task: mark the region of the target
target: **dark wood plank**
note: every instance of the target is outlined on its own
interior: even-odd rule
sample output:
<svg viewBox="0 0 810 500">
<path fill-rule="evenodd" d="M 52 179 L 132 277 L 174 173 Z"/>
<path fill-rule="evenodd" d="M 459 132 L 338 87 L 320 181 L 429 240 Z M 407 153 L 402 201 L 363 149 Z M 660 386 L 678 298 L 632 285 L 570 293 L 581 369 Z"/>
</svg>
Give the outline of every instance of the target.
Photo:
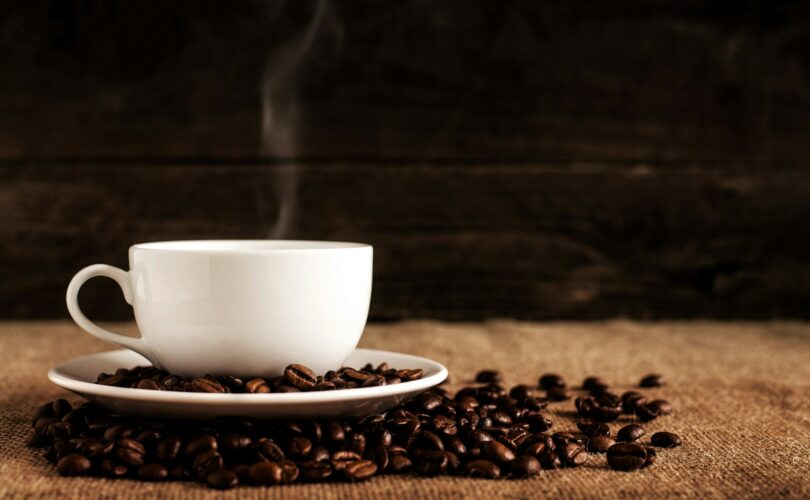
<svg viewBox="0 0 810 500">
<path fill-rule="evenodd" d="M 376 246 L 373 318 L 377 320 L 419 316 L 453 319 L 509 317 L 544 319 L 626 316 L 640 318 L 736 317 L 741 318 L 808 317 L 810 294 L 810 226 L 810 172 L 794 165 L 755 166 L 740 164 L 669 165 L 616 163 L 462 164 L 304 164 L 116 165 L 82 162 L 44 165 L 7 165 L 0 170 L 0 288 L 0 318 L 64 317 L 64 290 L 71 275 L 83 266 L 100 261 L 124 267 L 128 245 L 140 241 L 192 238 L 264 238 L 274 234 L 288 238 L 359 240 Z M 103 318 L 130 317 L 115 287 L 97 279 L 81 297 L 94 317 Z M 295 214 L 280 231 L 276 228 L 283 185 L 294 195 Z"/>
<path fill-rule="evenodd" d="M 795 161 L 808 157 L 810 120 L 810 9 L 807 2 L 620 1 L 546 2 L 501 1 L 231 2 L 212 1 L 48 2 L 38 0 L 0 5 L 0 158 L 254 158 L 258 156 L 333 159 L 457 159 L 729 160 Z M 263 117 L 272 119 L 263 132 Z"/>
</svg>

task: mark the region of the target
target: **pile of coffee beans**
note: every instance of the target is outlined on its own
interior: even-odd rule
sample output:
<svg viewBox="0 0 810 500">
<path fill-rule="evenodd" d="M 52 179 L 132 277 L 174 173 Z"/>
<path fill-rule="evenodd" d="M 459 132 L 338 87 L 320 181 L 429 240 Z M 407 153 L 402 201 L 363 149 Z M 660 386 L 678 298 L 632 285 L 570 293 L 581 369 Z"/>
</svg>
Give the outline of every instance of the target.
<svg viewBox="0 0 810 500">
<path fill-rule="evenodd" d="M 27 445 L 45 450 L 45 456 L 65 476 L 93 476 L 140 479 L 146 481 L 198 481 L 214 488 L 228 489 L 240 484 L 267 485 L 325 481 L 362 481 L 381 474 L 456 475 L 490 479 L 532 477 L 547 469 L 578 467 L 604 453 L 609 467 L 623 472 L 651 466 L 656 458 L 656 449 L 680 446 L 680 437 L 667 431 L 653 434 L 649 443 L 641 442 L 647 432 L 639 423 L 671 413 L 671 405 L 663 400 L 650 400 L 635 390 L 616 396 L 608 384 L 596 377 L 586 378 L 575 401 L 579 417 L 575 429 L 554 430 L 554 422 L 543 414 L 548 405 L 571 398 L 565 379 L 555 374 L 542 375 L 537 385 L 516 385 L 507 391 L 500 373 L 488 369 L 477 374 L 475 384 L 452 394 L 440 387 L 430 389 L 409 402 L 388 412 L 362 418 L 275 420 L 230 419 L 208 422 L 152 421 L 118 415 L 87 401 L 75 407 L 63 398 L 39 407 L 32 419 L 34 431 Z M 339 378 L 359 382 L 355 371 L 343 371 Z M 629 420 L 614 434 L 609 423 L 621 419 Z M 124 377 L 150 372 L 147 368 L 120 373 Z M 363 372 L 379 374 L 390 371 L 385 366 Z M 158 380 L 138 375 L 132 380 Z M 294 377 L 302 373 L 293 367 Z"/>
<path fill-rule="evenodd" d="M 323 375 L 317 375 L 309 368 L 300 364 L 291 364 L 286 367 L 283 375 L 269 379 L 258 377 L 247 378 L 206 376 L 197 378 L 184 378 L 150 366 L 143 366 L 130 369 L 119 369 L 113 374 L 103 373 L 98 376 L 96 383 L 102 385 L 153 390 L 188 392 L 229 393 L 277 393 L 323 391 L 364 387 L 373 387 L 401 383 L 420 379 L 423 375 L 422 369 L 394 369 L 383 363 L 375 368 L 369 363 L 361 369 L 344 367 L 336 371 L 330 371 Z"/>
</svg>

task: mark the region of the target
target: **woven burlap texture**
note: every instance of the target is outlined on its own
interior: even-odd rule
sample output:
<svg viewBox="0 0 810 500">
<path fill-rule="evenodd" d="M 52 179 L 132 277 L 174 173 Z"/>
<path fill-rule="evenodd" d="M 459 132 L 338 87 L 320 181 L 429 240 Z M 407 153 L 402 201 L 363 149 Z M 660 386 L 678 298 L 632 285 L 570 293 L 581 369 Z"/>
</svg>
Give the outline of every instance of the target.
<svg viewBox="0 0 810 500">
<path fill-rule="evenodd" d="M 264 488 L 242 487 L 222 494 L 191 483 L 152 483 L 94 478 L 62 478 L 41 456 L 41 452 L 24 447 L 30 431 L 29 417 L 36 404 L 68 394 L 46 380 L 47 368 L 78 355 L 112 349 L 66 322 L 0 323 L 0 348 L 5 362 L 0 366 L 0 498 L 141 498 L 276 497 L 329 499 L 340 498 L 527 498 L 546 497 L 597 498 L 704 497 L 727 498 L 810 497 L 810 325 L 793 323 L 639 323 L 620 321 L 593 323 L 525 323 L 506 321 L 466 324 L 413 321 L 396 324 L 369 325 L 361 345 L 428 356 L 446 364 L 451 372 L 451 390 L 467 382 L 482 367 L 502 370 L 508 384 L 533 383 L 542 372 L 558 372 L 576 386 L 584 376 L 596 374 L 615 384 L 620 392 L 632 388 L 643 374 L 661 371 L 670 381 L 665 388 L 647 390 L 648 395 L 667 398 L 675 406 L 675 413 L 646 424 L 648 435 L 661 429 L 676 432 L 685 439 L 682 448 L 660 451 L 656 464 L 647 470 L 625 473 L 608 470 L 604 457 L 595 455 L 581 468 L 541 472 L 535 479 L 486 481 L 455 477 L 425 478 L 385 476 L 361 484 L 331 483 Z M 574 429 L 573 403 L 569 401 L 550 407 L 548 414 L 555 422 L 555 429 Z M 133 325 L 116 326 L 134 331 Z"/>
</svg>

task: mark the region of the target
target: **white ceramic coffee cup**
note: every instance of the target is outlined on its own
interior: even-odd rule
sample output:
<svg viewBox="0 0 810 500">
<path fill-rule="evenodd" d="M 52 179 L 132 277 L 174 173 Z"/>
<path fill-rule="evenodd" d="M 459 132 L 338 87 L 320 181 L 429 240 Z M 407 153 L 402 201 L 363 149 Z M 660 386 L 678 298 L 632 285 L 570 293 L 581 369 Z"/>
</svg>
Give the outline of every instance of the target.
<svg viewBox="0 0 810 500">
<path fill-rule="evenodd" d="M 66 299 L 69 312 L 78 326 L 100 339 L 132 349 L 149 359 L 155 366 L 182 376 L 201 376 L 205 374 L 244 376 L 278 376 L 289 363 L 301 363 L 320 373 L 339 368 L 357 345 L 366 323 L 371 294 L 373 249 L 367 244 L 311 241 L 214 240 L 161 242 L 137 244 L 129 248 L 129 271 L 102 264 L 92 265 L 78 272 L 68 286 Z M 141 338 L 129 337 L 103 329 L 88 319 L 81 311 L 76 298 L 84 281 L 96 276 L 106 276 L 116 281 L 122 288 L 125 300 L 132 305 Z"/>
</svg>

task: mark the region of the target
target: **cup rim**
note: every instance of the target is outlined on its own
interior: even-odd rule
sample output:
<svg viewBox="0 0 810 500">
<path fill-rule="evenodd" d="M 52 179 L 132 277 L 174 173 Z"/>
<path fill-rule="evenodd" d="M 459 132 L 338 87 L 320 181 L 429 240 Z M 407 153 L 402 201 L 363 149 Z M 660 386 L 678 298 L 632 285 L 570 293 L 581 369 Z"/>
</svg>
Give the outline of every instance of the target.
<svg viewBox="0 0 810 500">
<path fill-rule="evenodd" d="M 339 241 L 311 240 L 287 240 L 269 239 L 265 240 L 231 239 L 220 239 L 216 240 L 182 240 L 145 242 L 132 245 L 130 251 L 138 250 L 203 253 L 230 254 L 239 254 L 250 253 L 259 254 L 311 252 L 326 252 L 371 249 L 371 245 L 362 243 Z"/>
</svg>

